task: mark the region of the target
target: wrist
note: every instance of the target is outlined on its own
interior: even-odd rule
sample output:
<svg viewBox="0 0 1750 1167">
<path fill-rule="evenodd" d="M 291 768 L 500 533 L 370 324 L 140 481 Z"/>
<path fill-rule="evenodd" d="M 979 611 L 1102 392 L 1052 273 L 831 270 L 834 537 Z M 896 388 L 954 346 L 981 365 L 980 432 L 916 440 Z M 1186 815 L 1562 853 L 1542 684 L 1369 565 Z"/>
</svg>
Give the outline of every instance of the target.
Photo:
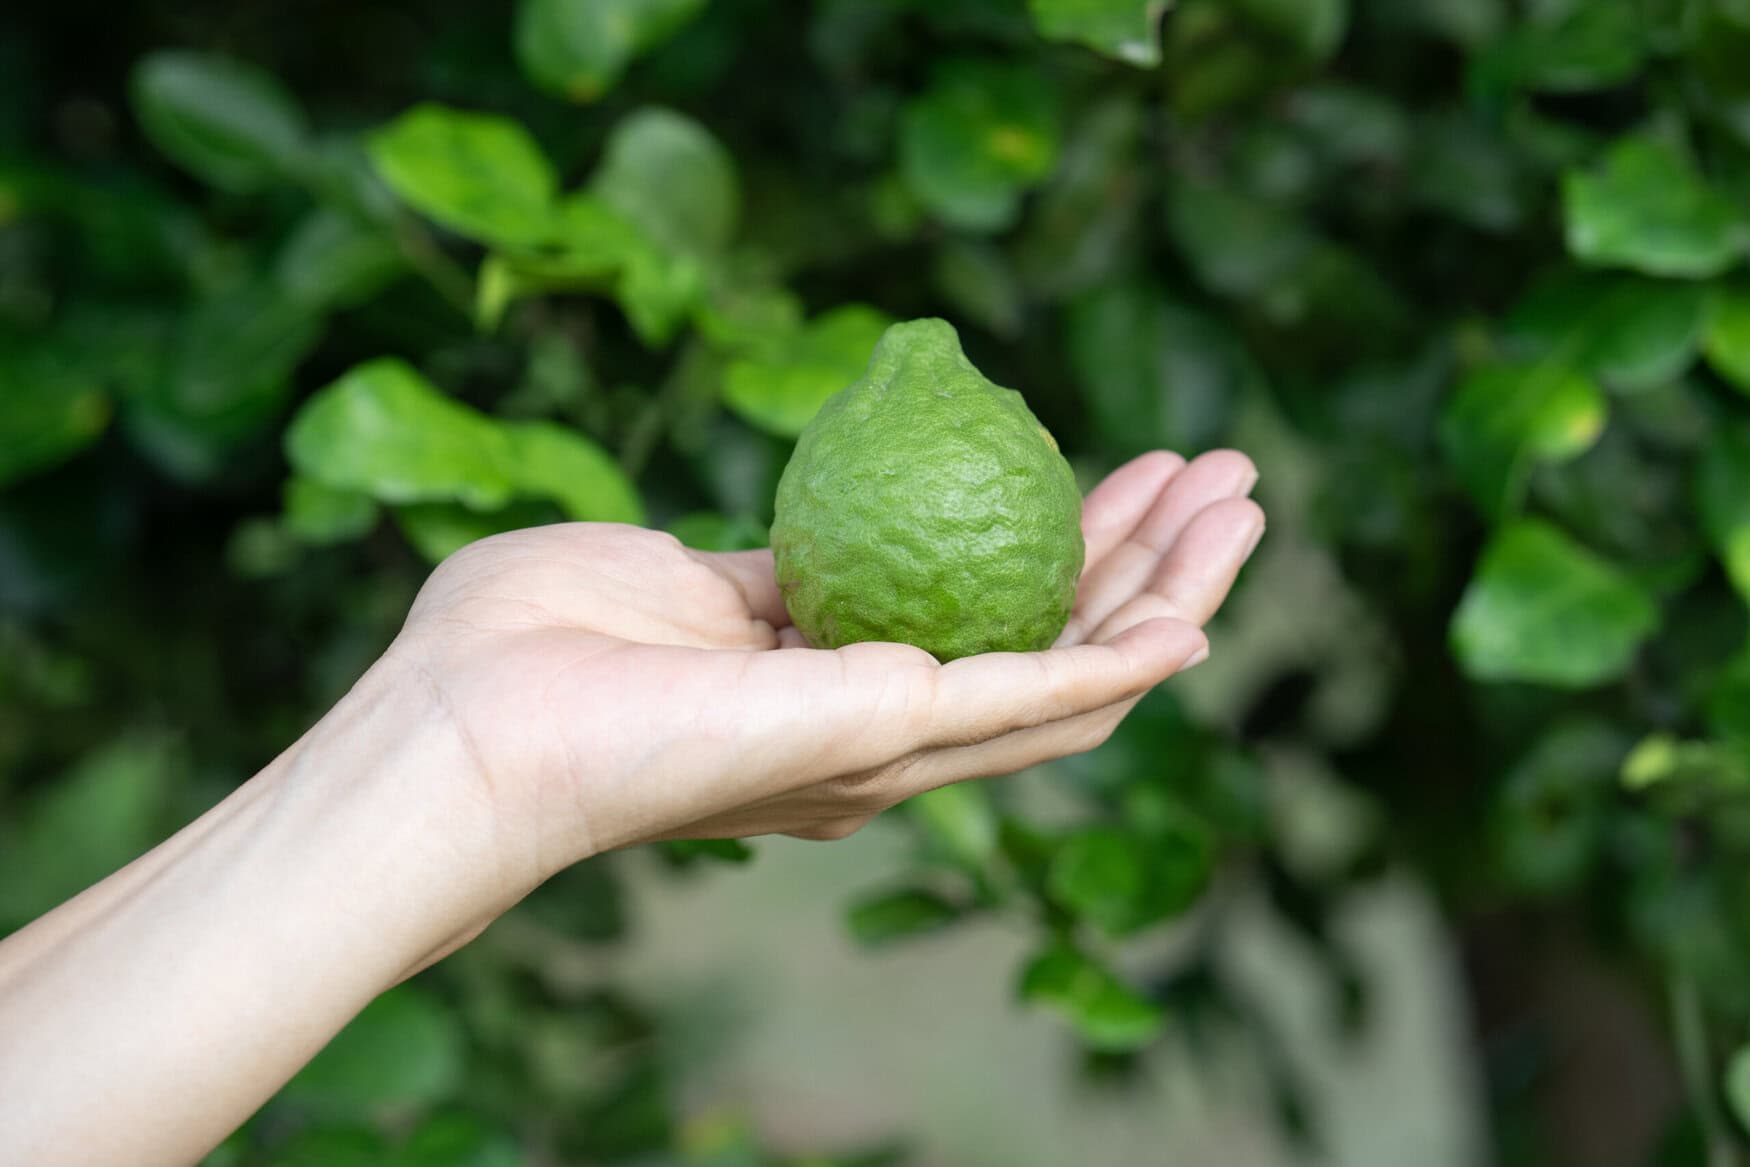
<svg viewBox="0 0 1750 1167">
<path fill-rule="evenodd" d="M 275 787 L 274 801 L 305 829 L 318 834 L 346 868 L 351 893 L 381 916 L 400 952 L 413 958 L 401 977 L 412 973 L 465 943 L 540 883 L 546 872 L 511 836 L 490 773 L 436 684 L 425 673 L 391 654 L 378 661 L 328 714 L 255 780 Z"/>
</svg>

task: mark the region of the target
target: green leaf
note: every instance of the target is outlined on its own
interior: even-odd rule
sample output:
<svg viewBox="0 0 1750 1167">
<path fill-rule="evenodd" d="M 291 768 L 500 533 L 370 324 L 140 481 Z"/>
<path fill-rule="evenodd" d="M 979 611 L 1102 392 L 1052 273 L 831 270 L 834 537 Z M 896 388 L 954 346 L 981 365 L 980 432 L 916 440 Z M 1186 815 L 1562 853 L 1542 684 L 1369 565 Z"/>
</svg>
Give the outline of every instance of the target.
<svg viewBox="0 0 1750 1167">
<path fill-rule="evenodd" d="M 1111 826 L 1091 826 L 1072 833 L 1057 846 L 1047 875 L 1047 889 L 1053 900 L 1069 911 L 1115 937 L 1132 933 L 1189 908 L 1205 885 L 1214 854 L 1207 829 L 1191 822 L 1182 812 L 1171 816 L 1167 829 L 1147 836 Z"/>
<path fill-rule="evenodd" d="M 1635 0 L 1559 0 L 1534 7 L 1533 14 L 1477 60 L 1472 81 L 1485 90 L 1520 87 L 1555 92 L 1582 92 L 1613 87 L 1632 80 L 1641 70 L 1649 42 Z"/>
<path fill-rule="evenodd" d="M 1305 143 L 1333 164 L 1349 167 L 1392 167 L 1405 165 L 1415 132 L 1410 113 L 1387 94 L 1352 84 L 1333 82 L 1302 87 L 1293 96 L 1288 112 L 1292 125 L 1305 136 Z M 1284 160 L 1292 159 L 1292 146 L 1286 140 L 1278 147 Z M 1268 167 L 1272 154 L 1267 153 L 1247 169 Z"/>
<path fill-rule="evenodd" d="M 542 330 L 530 338 L 522 373 L 514 390 L 499 402 L 499 411 L 508 416 L 544 417 L 559 414 L 576 415 L 599 402 L 602 389 L 577 337 L 561 330 Z"/>
<path fill-rule="evenodd" d="M 724 402 L 750 423 L 776 435 L 793 437 L 799 434 L 826 400 L 862 376 L 875 344 L 892 321 L 886 314 L 864 305 L 846 305 L 823 314 L 772 347 L 770 354 L 733 361 L 725 370 L 723 384 Z"/>
<path fill-rule="evenodd" d="M 1417 201 L 1482 231 L 1500 235 L 1517 227 L 1526 219 L 1532 196 L 1526 177 L 1528 167 L 1499 128 L 1476 116 L 1455 110 L 1441 110 L 1417 120 L 1409 146 L 1408 181 Z"/>
<path fill-rule="evenodd" d="M 658 250 L 674 255 L 709 257 L 720 254 L 734 236 L 740 208 L 740 193 L 733 160 L 719 141 L 696 120 L 664 108 L 644 108 L 619 120 L 604 147 L 603 157 L 590 182 L 590 189 L 601 202 L 638 227 Z"/>
<path fill-rule="evenodd" d="M 1146 116 L 1142 106 L 1115 96 L 1109 96 L 1079 112 L 1064 134 L 1062 157 L 1032 210 L 1014 260 L 1032 292 L 1050 297 L 1084 293 L 1116 281 L 1137 253 L 1141 213 L 1147 194 L 1139 148 Z"/>
<path fill-rule="evenodd" d="M 324 1125 L 309 1128 L 298 1133 L 274 1153 L 273 1167 L 378 1167 L 390 1158 L 390 1149 L 384 1137 L 369 1126 L 334 1126 Z"/>
<path fill-rule="evenodd" d="M 1750 1131 L 1750 1045 L 1743 1045 L 1733 1054 L 1727 1065 L 1723 1087 L 1724 1093 L 1733 1115 L 1742 1130 Z"/>
<path fill-rule="evenodd" d="M 1037 33 L 1045 39 L 1078 43 L 1110 57 L 1141 67 L 1151 68 L 1161 63 L 1160 22 L 1171 0 L 1029 0 L 1028 7 Z"/>
<path fill-rule="evenodd" d="M 1518 888 L 1540 895 L 1564 894 L 1579 886 L 1600 854 L 1607 830 L 1608 801 L 1629 742 L 1618 729 L 1599 719 L 1562 724 L 1545 733 L 1504 775 L 1496 808 L 1494 829 L 1501 871 Z"/>
<path fill-rule="evenodd" d="M 1350 16 L 1350 0 L 1233 0 L 1234 5 L 1255 23 L 1286 39 L 1312 60 L 1323 60 L 1333 54 L 1341 44 L 1348 27 Z"/>
<path fill-rule="evenodd" d="M 731 551 L 763 549 L 769 545 L 769 531 L 765 525 L 748 516 L 727 516 L 711 511 L 700 511 L 683 515 L 669 523 L 666 529 L 689 548 L 708 551 Z"/>
<path fill-rule="evenodd" d="M 918 200 L 949 225 L 973 232 L 995 232 L 1014 224 L 1023 192 L 1049 175 L 1055 163 L 1059 144 L 1058 96 L 1041 72 L 1026 66 L 959 59 L 937 67 L 930 90 L 905 104 L 901 117 L 899 150 L 901 175 Z"/>
<path fill-rule="evenodd" d="M 1019 988 L 1021 998 L 1057 1014 L 1070 1023 L 1088 1046 L 1101 1051 L 1119 1052 L 1138 1050 L 1156 1040 L 1165 1024 L 1162 1008 L 1142 997 L 1085 954 L 1065 944 L 1058 944 L 1036 956 L 1023 970 Z"/>
<path fill-rule="evenodd" d="M 163 394 L 155 400 L 179 416 L 230 432 L 251 428 L 284 397 L 288 378 L 319 338 L 321 320 L 308 306 L 291 299 L 269 284 L 219 295 L 197 307 L 181 325 Z"/>
<path fill-rule="evenodd" d="M 1537 355 L 1588 371 L 1610 388 L 1627 394 L 1657 388 L 1676 379 L 1693 363 L 1707 318 L 1708 292 L 1705 285 L 1595 272 L 1564 271 L 1538 284 L 1514 306 L 1507 321 L 1510 335 Z"/>
<path fill-rule="evenodd" d="M 1705 346 L 1706 357 L 1711 367 L 1726 381 L 1745 393 L 1750 395 L 1750 292 L 1735 288 L 1722 288 L 1715 291 L 1710 309 Z"/>
<path fill-rule="evenodd" d="M 485 335 L 496 331 L 513 302 L 520 298 L 539 295 L 548 290 L 549 284 L 537 278 L 530 278 L 519 272 L 515 263 L 504 254 L 494 252 L 483 258 L 475 282 L 475 296 L 472 313 L 476 328 Z"/>
<path fill-rule="evenodd" d="M 1750 649 L 1746 649 L 1729 661 L 1709 683 L 1705 700 L 1705 707 L 1710 733 L 1741 750 L 1750 750 Z"/>
<path fill-rule="evenodd" d="M 939 930 L 959 917 L 961 912 L 957 906 L 934 892 L 924 889 L 903 889 L 863 899 L 852 905 L 847 916 L 848 925 L 857 942 L 869 948 Z"/>
<path fill-rule="evenodd" d="M 294 475 L 287 479 L 283 491 L 284 524 L 289 532 L 305 543 L 323 545 L 351 541 L 369 533 L 377 520 L 378 510 L 376 503 L 368 494 L 353 490 L 335 488 L 309 478 Z"/>
<path fill-rule="evenodd" d="M 1730 580 L 1741 596 L 1750 603 L 1750 425 L 1740 423 L 1717 426 L 1711 435 L 1697 470 L 1696 497 L 1702 525 Z"/>
<path fill-rule="evenodd" d="M 1733 201 L 1713 189 L 1683 154 L 1661 140 L 1643 136 L 1623 138 L 1610 148 L 1601 167 L 1593 171 L 1570 171 L 1563 180 L 1567 249 L 1580 261 L 1596 266 L 1628 268 L 1658 277 L 1707 278 L 1723 273 L 1742 258 L 1747 240 L 1745 225 Z"/>
<path fill-rule="evenodd" d="M 1231 297 L 1249 297 L 1266 294 L 1272 286 L 1282 284 L 1319 242 L 1299 217 L 1272 203 L 1229 189 L 1192 180 L 1176 183 L 1169 196 L 1169 224 L 1176 244 L 1186 255 L 1201 282 L 1214 291 Z"/>
<path fill-rule="evenodd" d="M 656 245 L 639 225 L 619 213 L 593 192 L 579 192 L 561 203 L 550 247 L 540 251 L 492 253 L 482 265 L 475 316 L 485 328 L 494 327 L 512 299 L 555 291 L 581 291 L 613 294 L 641 340 L 652 347 L 667 343 L 699 303 L 707 286 L 706 260 L 694 255 L 668 251 Z"/>
<path fill-rule="evenodd" d="M 668 840 L 657 845 L 666 859 L 678 866 L 687 866 L 706 858 L 719 862 L 734 864 L 745 864 L 754 857 L 755 852 L 743 839 Z"/>
<path fill-rule="evenodd" d="M 1708 741 L 1684 740 L 1660 731 L 1644 737 L 1629 753 L 1621 765 L 1620 781 L 1625 789 L 1638 792 L 1652 791 L 1666 801 L 1665 805 L 1690 809 L 1714 797 L 1741 795 L 1750 785 L 1750 754 L 1725 744 Z"/>
<path fill-rule="evenodd" d="M 237 577 L 248 580 L 272 578 L 286 574 L 301 561 L 304 547 L 280 519 L 256 517 L 244 520 L 235 527 L 226 542 L 224 555 L 227 568 Z"/>
<path fill-rule="evenodd" d="M 1099 435 L 1118 453 L 1138 454 L 1155 447 L 1191 451 L 1212 447 L 1228 429 L 1258 376 L 1244 349 L 1212 318 L 1169 299 L 1153 283 L 1109 283 L 1072 303 L 1067 318 L 1069 364 L 1085 392 Z"/>
<path fill-rule="evenodd" d="M 514 257 L 520 272 L 559 281 L 572 280 L 585 287 L 615 273 L 626 264 L 630 253 L 654 248 L 635 222 L 618 211 L 599 195 L 586 190 L 570 194 L 560 205 L 556 230 L 551 245 L 537 256 L 525 255 Z"/>
<path fill-rule="evenodd" d="M 1304 217 L 1288 208 L 1239 190 L 1186 178 L 1173 184 L 1168 203 L 1168 224 L 1174 242 L 1202 284 L 1222 296 L 1240 300 L 1272 322 L 1287 327 L 1319 319 L 1356 326 L 1369 333 L 1392 321 L 1400 311 L 1393 292 L 1357 255 L 1313 231 Z"/>
<path fill-rule="evenodd" d="M 1506 0 L 1400 0 L 1392 8 L 1393 15 L 1409 24 L 1422 27 L 1467 48 L 1473 48 L 1494 38 L 1506 20 Z"/>
<path fill-rule="evenodd" d="M 389 990 L 370 1004 L 285 1086 L 282 1097 L 333 1116 L 367 1118 L 384 1109 L 428 1106 L 454 1096 L 463 1084 L 466 1065 L 466 1040 L 459 1018 L 445 1003 L 419 989 L 404 985 Z"/>
<path fill-rule="evenodd" d="M 642 341 L 655 348 L 670 341 L 699 301 L 707 285 L 706 272 L 693 257 L 668 255 L 649 248 L 630 250 L 615 293 L 622 310 Z"/>
<path fill-rule="evenodd" d="M 701 336 L 713 345 L 730 353 L 745 354 L 768 352 L 800 329 L 803 321 L 803 307 L 799 297 L 787 289 L 761 283 L 739 283 L 731 281 L 713 288 L 709 298 L 698 308 L 694 322 Z"/>
<path fill-rule="evenodd" d="M 504 425 L 507 478 L 518 493 L 555 499 L 573 520 L 642 524 L 646 517 L 638 492 L 619 465 L 605 450 L 578 432 L 552 422 L 536 421 Z"/>
<path fill-rule="evenodd" d="M 405 264 L 396 241 L 381 229 L 344 212 L 321 207 L 307 215 L 281 248 L 274 265 L 274 279 L 290 298 L 317 311 L 358 305 L 371 299 L 404 270 Z"/>
<path fill-rule="evenodd" d="M 635 488 L 608 453 L 582 435 L 552 422 L 501 422 L 443 395 L 412 367 L 397 359 L 385 358 L 359 366 L 310 398 L 286 432 L 287 456 L 299 474 L 330 489 L 355 493 L 389 504 L 456 502 L 476 511 L 499 511 L 515 497 L 551 499 L 574 520 L 643 523 L 644 511 Z M 464 520 L 443 509 L 398 515 L 417 547 L 434 558 L 483 535 L 547 520 L 544 512 L 526 510 Z"/>
<path fill-rule="evenodd" d="M 1020 333 L 1025 305 L 1015 273 L 1003 252 L 984 240 L 950 239 L 936 253 L 932 276 L 937 290 L 959 316 L 1006 339 L 1016 339 Z"/>
<path fill-rule="evenodd" d="M 0 830 L 0 935 L 24 924 L 137 858 L 162 838 L 161 821 L 183 760 L 171 738 L 126 732 L 82 757 L 68 772 L 45 785 L 31 802 L 8 809 L 13 831 Z"/>
<path fill-rule="evenodd" d="M 306 120 L 294 97 L 271 75 L 253 65 L 214 55 L 175 50 L 150 53 L 137 63 L 130 78 L 130 101 L 146 135 L 159 150 L 205 181 L 226 190 L 249 191 L 298 174 L 308 149 Z"/>
<path fill-rule="evenodd" d="M 1527 519 L 1503 529 L 1487 547 L 1452 619 L 1452 648 L 1466 674 L 1480 681 L 1521 681 L 1567 688 L 1587 687 L 1613 679 L 1628 667 L 1643 640 L 1657 628 L 1660 614 L 1651 597 L 1619 568 L 1579 545 L 1548 523 Z"/>
<path fill-rule="evenodd" d="M 595 100 L 614 86 L 632 60 L 675 34 L 703 8 L 705 0 L 521 0 L 516 16 L 515 47 L 520 68 L 533 83 L 552 94 L 578 102 Z"/>
<path fill-rule="evenodd" d="M 421 503 L 396 506 L 393 513 L 397 524 L 407 540 L 422 557 L 435 564 L 472 542 L 499 534 L 558 521 L 562 517 L 548 504 L 522 502 L 483 512 L 453 503 Z"/>
<path fill-rule="evenodd" d="M 96 441 L 107 427 L 113 410 L 110 401 L 93 375 L 65 353 L 44 347 L 21 349 L 0 346 L 0 488 L 27 475 L 53 467 Z"/>
<path fill-rule="evenodd" d="M 1539 463 L 1558 463 L 1573 459 L 1588 450 L 1603 431 L 1608 411 L 1602 391 L 1585 375 L 1555 360 L 1547 360 L 1529 364 L 1495 365 L 1478 368 L 1463 381 L 1441 417 L 1440 438 L 1447 457 L 1482 511 L 1496 520 L 1519 509 L 1532 468 Z"/>
<path fill-rule="evenodd" d="M 400 205 L 394 193 L 382 180 L 371 158 L 364 134 L 346 133 L 318 138 L 313 173 L 306 177 L 312 193 L 323 207 L 365 223 L 373 223 L 385 228 L 392 228 Z"/>
<path fill-rule="evenodd" d="M 523 1167 L 528 1161 L 515 1138 L 504 1130 L 496 1129 L 477 1117 L 465 1114 L 443 1114 L 429 1119 L 414 1131 L 392 1160 L 393 1167 Z"/>
<path fill-rule="evenodd" d="M 555 220 L 553 240 L 541 251 L 506 250 L 489 252 L 482 260 L 475 284 L 474 320 L 481 332 L 496 331 L 513 301 L 557 291 L 605 292 L 613 288 L 629 246 L 645 246 L 636 229 L 587 193 L 579 193 L 562 202 Z"/>
<path fill-rule="evenodd" d="M 998 849 L 999 826 L 996 811 L 987 788 L 975 783 L 961 781 L 913 797 L 905 803 L 906 812 L 919 829 L 930 852 L 966 871 L 976 873 L 984 871 Z"/>
<path fill-rule="evenodd" d="M 1167 25 L 1165 76 L 1168 108 L 1190 125 L 1230 112 L 1276 88 L 1283 80 L 1284 53 L 1265 36 L 1259 36 L 1234 3 L 1191 3 Z"/>
<path fill-rule="evenodd" d="M 248 1130 L 240 1130 L 235 1132 L 210 1152 L 200 1162 L 199 1167 L 243 1167 L 247 1162 L 249 1143 Z"/>
<path fill-rule="evenodd" d="M 369 154 L 383 180 L 409 206 L 455 232 L 486 243 L 513 246 L 537 246 L 553 235 L 557 176 L 537 142 L 520 123 L 498 116 L 466 112 L 423 102 L 369 136 Z"/>
<path fill-rule="evenodd" d="M 482 511 L 507 504 L 514 492 L 506 468 L 510 460 L 505 433 L 486 416 L 441 394 L 416 370 L 397 358 L 384 358 L 358 366 L 308 400 L 286 432 L 286 453 L 297 472 L 333 488 L 358 491 L 385 503 L 456 501 Z"/>
<path fill-rule="evenodd" d="M 1065 839 L 1054 854 L 1046 884 L 1053 899 L 1066 909 L 1112 934 L 1121 934 L 1129 928 L 1146 887 L 1148 862 L 1142 841 L 1115 827 L 1099 826 L 1082 829 Z"/>
<path fill-rule="evenodd" d="M 163 469 L 186 480 L 198 480 L 216 473 L 233 447 L 261 432 L 274 419 L 290 391 L 292 374 L 319 339 L 322 319 L 309 305 L 299 302 L 271 283 L 260 283 L 213 296 L 186 314 L 179 322 L 167 367 L 128 396 L 125 420 L 130 435 Z"/>
</svg>

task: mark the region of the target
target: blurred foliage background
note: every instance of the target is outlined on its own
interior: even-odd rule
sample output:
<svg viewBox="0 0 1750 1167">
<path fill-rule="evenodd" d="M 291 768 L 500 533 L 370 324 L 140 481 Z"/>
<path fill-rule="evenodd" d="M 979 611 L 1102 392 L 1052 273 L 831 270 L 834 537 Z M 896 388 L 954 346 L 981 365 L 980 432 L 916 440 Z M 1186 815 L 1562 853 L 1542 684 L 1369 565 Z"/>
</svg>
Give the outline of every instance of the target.
<svg viewBox="0 0 1750 1167">
<path fill-rule="evenodd" d="M 1154 695 L 1106 748 L 1056 770 L 1049 815 L 1000 782 L 947 789 L 899 811 L 915 856 L 845 908 L 849 932 L 878 947 L 996 914 L 1034 937 L 1021 968 L 989 970 L 988 989 L 1058 1017 L 1089 1082 L 1119 1091 L 1167 1045 L 1248 1044 L 1269 1071 L 1256 1108 L 1317 1162 L 1322 1133 L 1267 1023 L 1210 957 L 1239 887 L 1261 896 L 1322 968 L 1334 1016 L 1363 1033 L 1370 987 L 1329 922 L 1346 899 L 1390 870 L 1432 888 L 1460 963 L 1497 1163 L 1668 1163 L 1750 1163 L 1750 279 L 1750 3 L 1723 0 L 559 0 L 241 4 L 204 0 L 67 1 L 0 12 L 0 928 L 19 926 L 210 806 L 317 718 L 389 640 L 431 561 L 488 532 L 565 519 L 648 522 L 703 548 L 759 546 L 790 441 L 823 398 L 855 377 L 887 321 L 942 314 L 993 380 L 1021 389 L 1088 482 L 1139 450 L 1241 444 L 1259 459 L 1273 534 L 1214 643 L 1243 642 L 1260 570 L 1288 581 L 1272 614 L 1298 646 L 1224 675 L 1221 701 Z M 905 1141 L 786 1159 L 733 1119 L 689 1112 L 675 1093 L 661 1029 L 630 988 L 554 976 L 541 954 L 556 945 L 616 946 L 630 931 L 619 854 L 563 874 L 515 913 L 516 945 L 480 945 L 385 996 L 212 1160 L 214 1164 L 889 1164 L 919 1152 Z M 1333 845 L 1309 846 L 1294 776 L 1314 771 L 1368 811 Z M 660 857 L 681 879 L 704 864 L 758 862 L 757 844 L 672 845 Z M 1611 1125 L 1645 1095 L 1675 1099 L 1648 1138 Z M 1623 1017 L 1647 1021 L 1655 1041 L 1611 1044 Z"/>
</svg>

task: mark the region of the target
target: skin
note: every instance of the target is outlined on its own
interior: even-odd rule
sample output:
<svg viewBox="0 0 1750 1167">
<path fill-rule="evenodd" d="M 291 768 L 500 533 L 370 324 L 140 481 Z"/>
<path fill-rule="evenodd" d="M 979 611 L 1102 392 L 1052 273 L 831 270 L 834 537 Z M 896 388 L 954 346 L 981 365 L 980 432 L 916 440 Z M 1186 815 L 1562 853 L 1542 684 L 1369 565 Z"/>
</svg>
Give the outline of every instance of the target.
<svg viewBox="0 0 1750 1167">
<path fill-rule="evenodd" d="M 0 1162 L 95 1167 L 193 1163 L 244 1121 L 374 996 L 453 951 L 555 872 L 599 852 L 659 839 L 787 834 L 839 839 L 904 798 L 951 782 L 1005 773 L 1100 745 L 1144 692 L 1207 654 L 1202 631 L 1263 532 L 1263 513 L 1246 497 L 1257 474 L 1244 456 L 1223 450 L 1186 462 L 1161 451 L 1117 470 L 1084 503 L 1088 558 L 1073 619 L 1051 651 L 971 657 L 945 665 L 906 645 L 861 644 L 830 652 L 807 648 L 785 619 L 767 552 L 693 553 L 663 534 L 600 523 L 552 526 L 495 537 L 463 549 L 433 572 L 394 645 L 323 720 L 218 806 L 133 863 L 0 943 Z"/>
</svg>

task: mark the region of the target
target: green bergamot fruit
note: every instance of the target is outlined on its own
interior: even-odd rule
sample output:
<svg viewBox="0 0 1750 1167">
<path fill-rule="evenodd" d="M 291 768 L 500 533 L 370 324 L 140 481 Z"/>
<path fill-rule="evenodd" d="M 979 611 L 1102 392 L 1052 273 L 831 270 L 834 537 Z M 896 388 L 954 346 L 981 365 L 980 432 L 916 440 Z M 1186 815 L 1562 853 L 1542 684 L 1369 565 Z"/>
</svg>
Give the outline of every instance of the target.
<svg viewBox="0 0 1750 1167">
<path fill-rule="evenodd" d="M 778 488 L 772 538 L 777 580 L 793 623 L 814 646 L 832 648 L 872 639 L 913 644 L 943 661 L 991 651 L 1034 651 L 1049 647 L 1067 623 L 1084 557 L 1079 495 L 1071 468 L 1018 393 L 991 383 L 966 359 L 953 326 L 937 318 L 894 324 L 882 337 L 862 378 L 827 401 L 803 432 Z"/>
</svg>

